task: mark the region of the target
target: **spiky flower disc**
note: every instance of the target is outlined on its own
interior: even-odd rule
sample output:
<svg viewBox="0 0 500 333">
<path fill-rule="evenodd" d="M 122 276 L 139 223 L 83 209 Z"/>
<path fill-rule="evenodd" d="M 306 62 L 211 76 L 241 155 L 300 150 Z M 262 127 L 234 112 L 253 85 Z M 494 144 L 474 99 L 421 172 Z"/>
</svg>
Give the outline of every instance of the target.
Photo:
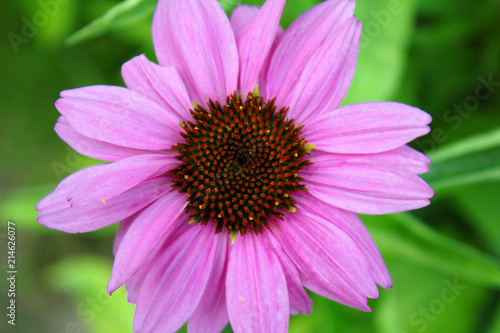
<svg viewBox="0 0 500 333">
<path fill-rule="evenodd" d="M 212 219 L 217 225 L 217 233 L 225 228 L 229 231 L 238 230 L 243 234 L 250 230 L 259 231 L 262 225 L 267 227 L 267 218 L 271 216 L 282 217 L 282 213 L 293 208 L 295 202 L 290 194 L 306 188 L 299 183 L 304 180 L 297 176 L 298 171 L 310 164 L 304 157 L 307 153 L 306 141 L 300 138 L 302 126 L 297 127 L 293 120 L 286 120 L 287 108 L 282 108 L 277 113 L 274 99 L 264 103 L 263 98 L 249 94 L 245 100 L 235 94 L 228 97 L 224 106 L 210 100 L 207 104 L 208 110 L 198 105 L 191 112 L 194 122 L 187 121 L 183 124 L 185 143 L 181 143 L 173 147 L 182 154 L 177 158 L 184 163 L 173 171 L 177 179 L 174 186 L 179 187 L 181 192 L 187 192 L 189 204 L 187 210 L 191 212 L 192 220 L 205 224 Z"/>
</svg>

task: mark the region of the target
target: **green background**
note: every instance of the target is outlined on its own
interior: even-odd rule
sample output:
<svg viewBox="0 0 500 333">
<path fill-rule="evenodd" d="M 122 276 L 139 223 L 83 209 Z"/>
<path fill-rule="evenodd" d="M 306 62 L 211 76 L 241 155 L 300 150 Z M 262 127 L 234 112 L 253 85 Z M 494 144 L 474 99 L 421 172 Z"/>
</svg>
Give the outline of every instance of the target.
<svg viewBox="0 0 500 333">
<path fill-rule="evenodd" d="M 314 295 L 313 314 L 291 317 L 290 332 L 378 332 L 382 333 L 439 332 L 500 332 L 500 83 L 500 46 L 500 1 L 446 0 L 358 0 L 356 14 L 365 26 L 356 77 L 345 102 L 392 100 L 414 105 L 430 113 L 434 119 L 431 133 L 411 144 L 434 159 L 430 172 L 423 176 L 437 192 L 430 206 L 410 213 L 371 217 L 362 216 L 380 249 L 393 279 L 394 288 L 380 291 L 380 298 L 368 301 L 374 313 L 363 313 Z M 130 332 L 134 306 L 126 303 L 124 289 L 109 297 L 104 295 L 113 260 L 111 251 L 115 226 L 87 234 L 66 234 L 45 228 L 36 223 L 34 205 L 64 177 L 96 162 L 73 152 L 52 130 L 58 116 L 53 104 L 61 90 L 96 84 L 123 85 L 120 75 L 120 65 L 139 53 L 154 59 L 150 30 L 155 1 L 145 0 L 112 1 L 108 0 L 4 0 L 0 5 L 0 157 L 0 255 L 2 271 L 6 271 L 6 237 L 8 220 L 15 221 L 17 230 L 17 325 L 9 326 L 2 309 L 0 332 L 98 332 L 115 333 Z M 285 27 L 308 8 L 316 4 L 316 0 L 288 0 L 282 22 Z M 0 309 L 8 305 L 6 278 L 1 279 Z M 229 12 L 234 4 L 233 0 L 220 0 Z M 26 29 L 26 20 L 37 25 L 34 30 Z M 495 83 L 488 88 L 483 83 L 489 80 Z M 48 7 L 47 3 L 58 3 L 57 7 Z"/>
</svg>

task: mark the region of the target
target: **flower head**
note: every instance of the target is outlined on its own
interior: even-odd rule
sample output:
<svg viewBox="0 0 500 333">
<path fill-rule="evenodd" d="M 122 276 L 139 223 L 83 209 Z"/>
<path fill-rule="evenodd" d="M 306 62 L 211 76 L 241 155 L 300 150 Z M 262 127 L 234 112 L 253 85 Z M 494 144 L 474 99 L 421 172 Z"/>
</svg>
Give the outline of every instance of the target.
<svg viewBox="0 0 500 333">
<path fill-rule="evenodd" d="M 70 175 L 37 205 L 39 224 L 67 232 L 87 232 L 120 222 L 114 246 L 115 259 L 108 287 L 110 293 L 125 283 L 129 301 L 137 304 L 133 325 L 136 332 L 174 332 L 188 320 L 188 332 L 219 332 L 230 322 L 236 332 L 286 332 L 290 314 L 311 313 L 312 303 L 304 288 L 354 308 L 369 312 L 367 297 L 378 298 L 377 284 L 387 289 L 392 283 L 376 245 L 356 213 L 387 214 L 426 206 L 434 192 L 416 175 L 427 171 L 428 158 L 405 144 L 429 131 L 430 116 L 419 109 L 398 103 L 363 103 L 339 107 L 355 73 L 361 26 L 353 15 L 354 1 L 328 0 L 308 10 L 285 31 L 278 24 L 286 0 L 269 0 L 260 8 L 240 4 L 228 19 L 216 0 L 160 0 L 153 19 L 153 39 L 160 66 L 148 61 L 145 56 L 137 56 L 122 66 L 122 74 L 127 87 L 95 86 L 63 91 L 55 105 L 61 114 L 54 130 L 79 153 L 113 163 L 96 165 Z"/>
</svg>

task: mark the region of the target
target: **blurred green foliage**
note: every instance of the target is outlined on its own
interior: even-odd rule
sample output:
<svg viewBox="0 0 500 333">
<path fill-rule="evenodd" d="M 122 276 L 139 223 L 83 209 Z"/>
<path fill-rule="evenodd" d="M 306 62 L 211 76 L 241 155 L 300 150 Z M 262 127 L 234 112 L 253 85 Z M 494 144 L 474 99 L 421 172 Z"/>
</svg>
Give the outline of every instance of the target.
<svg viewBox="0 0 500 333">
<path fill-rule="evenodd" d="M 464 0 L 358 0 L 356 13 L 364 28 L 356 77 L 344 104 L 374 100 L 393 100 L 414 105 L 429 112 L 434 118 L 431 133 L 413 143 L 414 147 L 427 153 L 434 159 L 430 172 L 423 177 L 437 190 L 431 206 L 414 212 L 389 216 L 362 216 L 380 248 L 394 281 L 394 289 L 380 291 L 380 299 L 369 301 L 374 313 L 363 313 L 314 295 L 314 310 L 311 316 L 298 315 L 291 318 L 290 332 L 373 332 L 388 333 L 419 332 L 486 333 L 500 332 L 500 186 L 500 85 L 500 28 L 498 21 L 500 2 Z M 144 52 L 151 60 L 155 59 L 150 30 L 155 0 L 40 0 L 5 0 L 0 6 L 0 25 L 3 37 L 0 41 L 1 69 L 0 156 L 0 221 L 16 221 L 18 231 L 18 322 L 13 332 L 130 332 L 133 306 L 126 303 L 123 288 L 110 298 L 103 295 L 112 264 L 111 250 L 115 226 L 84 235 L 68 235 L 36 225 L 34 204 L 68 174 L 97 162 L 73 153 L 52 130 L 58 114 L 53 105 L 61 90 L 96 84 L 123 85 L 120 75 L 120 64 Z M 282 20 L 284 28 L 304 11 L 316 4 L 318 0 L 288 0 Z M 237 2 L 233 0 L 220 0 L 228 14 Z M 0 231 L 0 243 L 4 244 L 6 227 Z M 263 1 L 249 0 L 249 4 L 261 5 Z M 2 292 L 0 302 L 6 304 L 6 295 Z"/>
</svg>

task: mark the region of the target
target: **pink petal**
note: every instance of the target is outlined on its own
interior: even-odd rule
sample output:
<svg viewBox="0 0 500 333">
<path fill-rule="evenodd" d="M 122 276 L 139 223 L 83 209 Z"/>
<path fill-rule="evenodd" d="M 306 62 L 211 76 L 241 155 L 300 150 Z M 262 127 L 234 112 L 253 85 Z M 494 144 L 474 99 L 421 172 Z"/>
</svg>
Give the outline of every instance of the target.
<svg viewBox="0 0 500 333">
<path fill-rule="evenodd" d="M 230 238 L 229 234 L 223 232 L 218 235 L 219 240 L 217 246 L 213 268 L 207 283 L 207 287 L 195 311 L 188 320 L 188 332 L 193 333 L 213 333 L 221 332 L 227 325 L 229 321 L 226 300 L 226 285 L 227 263 L 229 257 L 230 245 Z"/>
<path fill-rule="evenodd" d="M 149 150 L 155 150 L 168 149 L 177 142 L 181 142 L 182 138 L 179 134 L 180 127 L 176 121 L 176 116 L 171 114 L 158 104 L 141 94 L 125 88 L 112 86 L 91 86 L 61 92 L 61 98 L 57 100 L 55 104 L 57 109 L 77 132 L 89 138 L 124 147 Z"/>
<path fill-rule="evenodd" d="M 331 40 L 337 33 L 337 28 L 345 22 L 348 18 L 352 17 L 355 5 L 354 1 L 344 1 L 332 0 L 330 1 L 325 1 L 315 6 L 303 14 L 287 29 L 272 58 L 267 75 L 267 96 L 271 98 L 276 97 L 278 105 L 283 106 L 288 106 L 294 90 L 301 75 L 312 58 L 314 53 L 325 43 Z"/>
<path fill-rule="evenodd" d="M 172 155 L 160 155 L 140 155 L 131 157 L 114 163 L 95 165 L 78 171 L 63 179 L 54 191 L 41 200 L 36 206 L 37 210 L 45 214 L 91 203 L 105 204 L 111 198 L 127 190 L 148 178 L 151 178 L 172 168 L 178 163 Z"/>
<path fill-rule="evenodd" d="M 113 292 L 126 281 L 143 265 L 150 261 L 158 251 L 164 243 L 166 239 L 170 234 L 176 222 L 182 213 L 187 214 L 183 211 L 187 204 L 187 196 L 176 191 L 171 191 L 142 211 L 135 219 L 123 238 L 116 254 L 110 279 L 108 284 L 107 291 L 110 295 Z"/>
<path fill-rule="evenodd" d="M 41 211 L 37 217 L 37 222 L 49 228 L 70 233 L 74 233 L 87 232 L 103 228 L 127 218 L 165 194 L 170 188 L 171 184 L 171 180 L 166 177 L 161 177 L 155 179 L 146 181 L 112 198 L 105 202 L 93 202 L 86 205 L 74 207 L 70 207 L 68 203 L 64 209 L 64 198 L 60 192 L 64 192 L 65 184 L 57 188 L 53 193 L 49 194 L 49 198 L 44 198 L 45 201 L 36 208 Z"/>
<path fill-rule="evenodd" d="M 244 95 L 254 91 L 258 77 L 262 68 L 273 45 L 277 32 L 280 27 L 279 24 L 284 5 L 286 0 L 276 0 L 274 1 L 266 1 L 262 7 L 255 16 L 244 27 L 240 33 L 236 33 L 237 39 L 236 39 L 239 55 L 240 73 L 239 90 Z"/>
<path fill-rule="evenodd" d="M 158 253 L 150 262 L 143 265 L 125 284 L 125 288 L 127 292 L 127 301 L 130 303 L 137 303 L 143 285 L 147 275 L 153 266 L 158 255 Z"/>
<path fill-rule="evenodd" d="M 317 159 L 314 164 L 303 170 L 302 177 L 306 179 L 308 191 L 317 198 L 337 207 L 361 214 L 385 214 L 399 212 L 423 207 L 429 204 L 429 199 L 434 193 L 427 183 L 413 173 L 403 168 L 395 169 L 375 161 L 361 159 L 343 160 L 325 159 L 321 160 Z"/>
<path fill-rule="evenodd" d="M 300 313 L 309 314 L 312 312 L 312 301 L 311 299 L 304 289 L 302 283 L 298 270 L 288 256 L 283 250 L 281 246 L 271 232 L 266 232 L 265 235 L 269 240 L 272 245 L 274 250 L 281 262 L 287 283 L 290 306 L 290 315 L 296 315 Z"/>
<path fill-rule="evenodd" d="M 98 159 L 106 161 L 115 161 L 132 156 L 142 154 L 147 154 L 152 152 L 145 150 L 141 150 L 118 146 L 101 141 L 92 139 L 81 134 L 72 128 L 64 117 L 60 116 L 54 128 L 59 137 L 79 153 L 95 159 Z"/>
<path fill-rule="evenodd" d="M 67 200 L 71 206 L 79 206 L 94 202 L 100 202 L 105 201 L 135 186 L 143 181 L 167 172 L 175 168 L 180 162 L 174 156 L 174 152 L 169 152 L 169 154 L 155 154 L 134 156 L 111 163 L 97 165 L 86 168 L 85 176 L 78 183 L 74 182 L 74 188 L 67 191 Z"/>
<path fill-rule="evenodd" d="M 356 18 L 352 17 L 337 29 L 335 36 L 321 46 L 312 56 L 309 62 L 301 74 L 293 93 L 290 103 L 290 109 L 289 114 L 290 118 L 295 118 L 298 123 L 306 123 L 324 113 L 338 107 L 348 89 L 354 75 L 361 32 L 361 24 L 356 24 Z M 341 75 L 347 75 L 350 77 L 345 78 Z M 346 74 L 346 70 L 350 71 Z"/>
<path fill-rule="evenodd" d="M 279 260 L 265 237 L 249 232 L 244 236 L 238 235 L 232 247 L 228 265 L 227 284 L 227 300 L 229 316 L 232 327 L 236 333 L 245 332 L 286 332 L 288 328 L 289 314 L 289 302 L 285 275 Z"/>
<path fill-rule="evenodd" d="M 313 214 L 297 210 L 296 213 L 287 214 L 285 222 L 277 221 L 271 227 L 272 232 L 300 273 L 302 281 L 305 287 L 316 293 L 340 303 L 365 311 L 370 311 L 367 306 L 366 297 L 374 298 L 378 296 L 378 291 L 370 273 L 369 267 L 364 256 L 350 237 L 340 229 L 331 223 Z"/>
<path fill-rule="evenodd" d="M 339 228 L 351 238 L 365 257 L 370 268 L 371 275 L 376 283 L 385 288 L 392 286 L 392 282 L 382 257 L 375 243 L 360 218 L 354 213 L 342 210 L 327 204 L 322 201 L 315 198 L 307 192 L 300 192 L 293 197 L 297 201 L 296 210 L 305 211 L 309 214 L 320 216 Z"/>
<path fill-rule="evenodd" d="M 116 254 L 123 239 L 126 233 L 135 219 L 136 215 L 132 215 L 119 223 L 119 226 L 115 235 L 115 237 L 113 245 L 113 256 L 116 256 Z"/>
<path fill-rule="evenodd" d="M 255 18 L 259 11 L 259 7 L 240 4 L 233 10 L 231 17 L 231 24 L 237 41 L 245 30 L 244 28 Z M 257 83 L 259 88 L 259 94 L 265 98 L 263 99 L 272 98 L 275 96 L 266 96 L 266 83 L 269 66 L 270 61 L 282 38 L 285 32 L 283 28 L 279 26 L 272 46 L 264 63 L 263 63 Z"/>
<path fill-rule="evenodd" d="M 266 60 L 262 67 L 257 83 L 258 85 L 259 95 L 263 97 L 265 101 L 266 100 L 270 100 L 276 96 L 268 96 L 266 86 L 267 88 L 267 73 L 269 70 L 270 62 L 285 32 L 283 28 L 280 26 L 276 35 L 275 40 Z"/>
<path fill-rule="evenodd" d="M 125 63 L 122 67 L 122 76 L 128 88 L 140 93 L 156 102 L 170 113 L 177 115 L 176 121 L 181 122 L 190 117 L 189 110 L 193 108 L 184 84 L 176 70 L 172 66 L 163 67 L 150 62 L 144 55 L 140 55 Z"/>
<path fill-rule="evenodd" d="M 70 175 L 61 181 L 52 192 L 38 202 L 35 207 L 38 212 L 47 213 L 72 208 L 67 199 L 68 192 L 74 190 L 77 185 L 81 182 L 85 180 L 87 172 L 87 167 L 74 173 Z"/>
<path fill-rule="evenodd" d="M 205 104 L 210 99 L 225 102 L 227 96 L 233 93 L 237 89 L 238 71 L 238 57 L 235 39 L 228 18 L 219 3 L 215 0 L 160 0 L 153 19 L 153 40 L 159 63 L 164 66 L 171 65 L 176 69 L 185 84 L 190 96 L 197 104 Z"/>
<path fill-rule="evenodd" d="M 310 161 L 314 163 L 324 163 L 354 160 L 362 160 L 369 161 L 386 166 L 392 170 L 404 169 L 414 173 L 419 174 L 427 172 L 429 169 L 428 164 L 432 162 L 427 156 L 406 145 L 405 145 L 398 148 L 384 152 L 371 154 L 338 154 L 328 153 L 317 150 L 312 151 L 309 156 Z"/>
<path fill-rule="evenodd" d="M 143 333 L 164 332 L 175 332 L 183 325 L 196 309 L 205 290 L 213 267 L 214 259 L 220 238 L 215 232 L 215 227 L 194 224 L 188 225 L 188 217 L 179 220 L 177 230 L 170 236 L 151 267 L 141 287 L 133 322 L 134 331 L 139 331 Z"/>
<path fill-rule="evenodd" d="M 245 31 L 247 27 L 255 18 L 259 12 L 259 7 L 255 6 L 248 5 L 242 4 L 238 4 L 234 9 L 231 14 L 230 19 L 230 23 L 235 36 L 237 42 Z"/>
<path fill-rule="evenodd" d="M 417 108 L 403 104 L 391 102 L 366 102 L 345 106 L 326 114 L 307 126 L 304 130 L 304 134 L 308 143 L 316 145 L 315 149 L 333 153 L 360 154 L 375 153 L 387 151 L 400 147 L 418 137 L 428 133 L 430 129 L 426 124 L 430 123 L 432 119 L 428 114 Z"/>
</svg>

